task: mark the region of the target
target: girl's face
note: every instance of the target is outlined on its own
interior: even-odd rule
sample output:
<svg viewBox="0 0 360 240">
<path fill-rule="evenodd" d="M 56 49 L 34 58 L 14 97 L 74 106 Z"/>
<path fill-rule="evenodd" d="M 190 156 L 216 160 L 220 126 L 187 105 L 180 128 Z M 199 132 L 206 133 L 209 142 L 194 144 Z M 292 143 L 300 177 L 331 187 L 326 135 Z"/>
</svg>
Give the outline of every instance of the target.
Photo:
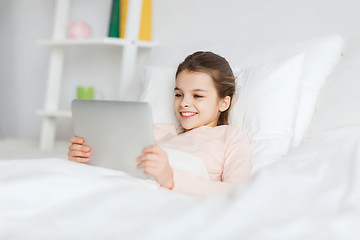
<svg viewBox="0 0 360 240">
<path fill-rule="evenodd" d="M 230 97 L 226 97 L 223 99 L 219 99 L 213 80 L 208 74 L 201 72 L 190 72 L 185 70 L 179 73 L 176 79 L 174 106 L 175 113 L 182 127 L 187 131 L 198 127 L 205 126 L 216 127 L 221 112 L 226 110 L 229 107 Z"/>
</svg>

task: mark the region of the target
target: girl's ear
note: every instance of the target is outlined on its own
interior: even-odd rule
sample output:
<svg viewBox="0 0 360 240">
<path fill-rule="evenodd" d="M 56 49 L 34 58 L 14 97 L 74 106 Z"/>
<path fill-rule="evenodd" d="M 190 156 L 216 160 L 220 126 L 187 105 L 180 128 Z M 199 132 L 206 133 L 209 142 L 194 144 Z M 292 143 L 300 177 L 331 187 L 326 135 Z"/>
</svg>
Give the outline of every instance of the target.
<svg viewBox="0 0 360 240">
<path fill-rule="evenodd" d="M 219 111 L 222 112 L 226 111 L 230 106 L 231 98 L 230 96 L 226 96 L 226 97 L 220 100 L 219 105 Z"/>
</svg>

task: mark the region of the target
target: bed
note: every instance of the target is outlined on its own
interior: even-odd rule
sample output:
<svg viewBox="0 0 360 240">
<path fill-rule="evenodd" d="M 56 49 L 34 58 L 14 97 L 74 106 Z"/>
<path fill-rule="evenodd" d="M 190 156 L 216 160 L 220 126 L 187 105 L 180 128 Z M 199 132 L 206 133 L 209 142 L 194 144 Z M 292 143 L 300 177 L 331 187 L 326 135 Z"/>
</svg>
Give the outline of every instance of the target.
<svg viewBox="0 0 360 240">
<path fill-rule="evenodd" d="M 243 62 L 251 63 L 261 53 L 262 59 L 256 64 L 246 67 L 238 61 L 239 70 L 234 66 L 239 87 L 230 122 L 248 131 L 254 141 L 253 158 L 253 176 L 251 180 L 237 185 L 231 195 L 215 194 L 204 197 L 189 196 L 161 188 L 153 181 L 133 178 L 123 172 L 76 163 L 58 158 L 28 159 L 0 159 L 0 239 L 248 239 L 358 239 L 360 235 L 360 100 L 358 92 L 360 88 L 359 78 L 360 42 L 345 42 L 338 34 L 260 48 L 259 53 L 243 58 Z M 154 115 L 154 123 L 170 123 L 174 121 L 167 98 L 172 96 L 156 94 L 160 86 L 171 88 L 173 83 L 170 79 L 174 71 L 172 67 L 150 66 L 144 71 L 143 94 L 139 100 L 150 102 Z"/>
</svg>

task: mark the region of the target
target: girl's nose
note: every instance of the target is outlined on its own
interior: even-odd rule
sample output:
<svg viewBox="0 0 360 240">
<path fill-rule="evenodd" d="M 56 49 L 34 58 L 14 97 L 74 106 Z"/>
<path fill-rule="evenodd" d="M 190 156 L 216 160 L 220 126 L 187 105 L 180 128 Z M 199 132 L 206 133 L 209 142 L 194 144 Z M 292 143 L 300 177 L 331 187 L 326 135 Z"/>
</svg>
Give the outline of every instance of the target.
<svg viewBox="0 0 360 240">
<path fill-rule="evenodd" d="M 183 100 L 181 103 L 182 108 L 183 107 L 189 107 L 189 104 L 184 102 Z"/>
<path fill-rule="evenodd" d="M 181 107 L 189 107 L 190 105 L 189 100 L 188 99 L 184 97 L 181 102 Z"/>
</svg>

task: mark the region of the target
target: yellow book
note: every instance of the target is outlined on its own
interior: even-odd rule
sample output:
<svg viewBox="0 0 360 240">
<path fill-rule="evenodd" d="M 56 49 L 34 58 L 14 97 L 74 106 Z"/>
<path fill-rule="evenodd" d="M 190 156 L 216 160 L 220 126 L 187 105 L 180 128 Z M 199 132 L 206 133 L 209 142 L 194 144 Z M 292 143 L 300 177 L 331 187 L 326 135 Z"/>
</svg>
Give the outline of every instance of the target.
<svg viewBox="0 0 360 240">
<path fill-rule="evenodd" d="M 120 21 L 119 28 L 120 35 L 119 33 L 120 38 L 125 38 L 126 19 L 127 15 L 126 17 L 127 12 L 128 0 L 120 0 Z"/>
<path fill-rule="evenodd" d="M 143 4 L 142 9 L 140 26 L 139 39 L 139 40 L 150 41 L 151 41 L 152 23 L 152 0 L 143 0 Z"/>
<path fill-rule="evenodd" d="M 151 41 L 152 23 L 152 0 L 143 0 L 142 7 L 140 25 L 139 38 L 138 36 L 138 40 Z M 120 30 L 120 38 L 125 38 L 126 19 L 127 13 L 128 1 L 130 0 L 120 0 L 120 22 L 119 26 Z"/>
</svg>

